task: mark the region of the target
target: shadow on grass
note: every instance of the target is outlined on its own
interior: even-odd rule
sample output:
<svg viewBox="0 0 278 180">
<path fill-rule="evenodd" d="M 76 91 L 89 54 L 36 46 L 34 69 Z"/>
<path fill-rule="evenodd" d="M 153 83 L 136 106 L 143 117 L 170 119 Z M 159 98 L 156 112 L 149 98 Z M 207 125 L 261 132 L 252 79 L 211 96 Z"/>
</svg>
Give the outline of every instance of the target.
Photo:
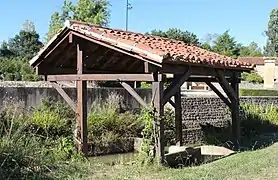
<svg viewBox="0 0 278 180">
<path fill-rule="evenodd" d="M 273 122 L 265 116 L 260 113 L 268 113 L 266 112 L 254 113 L 253 111 L 249 111 L 243 108 L 241 108 L 240 118 L 241 120 L 240 126 L 241 130 L 241 138 L 239 143 L 240 151 L 247 150 L 254 150 L 263 148 L 269 146 L 278 141 L 278 124 Z M 226 127 L 216 127 L 208 123 L 204 125 L 200 125 L 204 135 L 204 140 L 206 144 L 217 145 L 226 147 L 230 149 L 235 149 L 236 144 L 232 142 L 232 138 L 231 123 Z M 278 115 L 278 111 L 276 107 L 277 113 Z"/>
</svg>

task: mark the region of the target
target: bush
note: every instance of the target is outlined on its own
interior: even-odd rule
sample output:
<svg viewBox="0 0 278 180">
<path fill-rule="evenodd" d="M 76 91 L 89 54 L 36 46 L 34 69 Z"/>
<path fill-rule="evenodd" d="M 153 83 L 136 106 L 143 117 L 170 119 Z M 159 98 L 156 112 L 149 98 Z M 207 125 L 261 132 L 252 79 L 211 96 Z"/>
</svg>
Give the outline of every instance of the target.
<svg viewBox="0 0 278 180">
<path fill-rule="evenodd" d="M 240 96 L 278 96 L 278 90 L 261 89 L 248 89 L 242 88 L 239 90 Z"/>
<path fill-rule="evenodd" d="M 247 81 L 251 83 L 263 83 L 264 81 L 263 79 L 257 72 L 253 71 L 250 73 L 245 73 L 247 72 L 242 73 L 242 79 L 243 81 Z"/>
</svg>

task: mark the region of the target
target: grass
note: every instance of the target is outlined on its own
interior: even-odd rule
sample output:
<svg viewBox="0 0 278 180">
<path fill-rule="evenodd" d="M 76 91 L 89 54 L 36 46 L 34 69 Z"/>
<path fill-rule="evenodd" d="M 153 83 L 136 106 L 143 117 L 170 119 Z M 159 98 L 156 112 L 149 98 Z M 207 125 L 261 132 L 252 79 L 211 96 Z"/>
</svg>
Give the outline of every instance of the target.
<svg viewBox="0 0 278 180">
<path fill-rule="evenodd" d="M 201 180 L 210 179 L 217 180 L 228 179 L 233 180 L 240 179 L 244 180 L 255 179 L 278 179 L 278 144 L 276 143 L 271 146 L 261 150 L 253 151 L 248 151 L 237 154 L 214 162 L 209 164 L 205 164 L 197 167 L 191 167 L 179 169 L 175 169 L 160 167 L 140 167 L 137 165 L 123 165 L 121 164 L 113 166 L 103 165 L 94 166 L 89 179 L 93 179 L 104 180 L 108 179 L 123 180 L 127 179 L 142 180 L 196 180 Z"/>
</svg>

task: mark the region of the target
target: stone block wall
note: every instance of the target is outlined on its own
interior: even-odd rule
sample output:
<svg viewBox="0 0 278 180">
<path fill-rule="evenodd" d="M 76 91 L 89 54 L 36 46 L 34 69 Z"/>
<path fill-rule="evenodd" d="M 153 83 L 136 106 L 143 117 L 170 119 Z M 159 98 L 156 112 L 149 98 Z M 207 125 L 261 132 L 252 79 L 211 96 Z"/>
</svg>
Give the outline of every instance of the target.
<svg viewBox="0 0 278 180">
<path fill-rule="evenodd" d="M 212 126 L 219 128 L 223 128 L 228 127 L 231 120 L 231 114 L 227 106 L 222 102 L 220 98 L 216 97 L 187 97 L 182 99 L 182 108 L 183 128 L 183 132 L 184 142 L 190 144 L 194 144 L 202 142 L 203 138 L 204 132 L 202 128 Z M 278 107 L 278 97 L 241 97 L 240 99 L 241 103 L 250 103 L 259 105 L 263 106 L 270 105 L 274 105 Z"/>
</svg>

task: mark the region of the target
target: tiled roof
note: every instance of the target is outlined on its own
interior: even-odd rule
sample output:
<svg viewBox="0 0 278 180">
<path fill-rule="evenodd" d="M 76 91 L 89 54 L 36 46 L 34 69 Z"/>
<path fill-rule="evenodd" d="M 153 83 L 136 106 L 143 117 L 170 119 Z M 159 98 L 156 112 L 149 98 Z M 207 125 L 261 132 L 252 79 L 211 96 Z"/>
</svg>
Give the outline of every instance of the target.
<svg viewBox="0 0 278 180">
<path fill-rule="evenodd" d="M 248 63 L 256 65 L 264 65 L 264 60 L 263 58 L 265 57 L 239 57 L 238 60 L 242 62 Z M 278 56 L 276 59 L 276 65 L 278 65 Z"/>
<path fill-rule="evenodd" d="M 65 28 L 68 28 L 72 30 L 85 35 L 91 38 L 114 46 L 131 52 L 143 57 L 149 59 L 158 63 L 169 63 L 182 64 L 184 63 L 192 65 L 198 65 L 205 66 L 222 68 L 245 69 L 253 69 L 253 65 L 249 63 L 239 61 L 226 56 L 220 55 L 216 53 L 210 52 L 199 47 L 192 45 L 188 45 L 181 41 L 155 36 L 147 35 L 140 33 L 131 32 L 122 30 L 103 27 L 96 25 L 91 25 L 87 23 L 76 21 L 67 21 L 65 24 Z M 40 53 L 30 61 L 31 65 L 39 56 Z"/>
</svg>

